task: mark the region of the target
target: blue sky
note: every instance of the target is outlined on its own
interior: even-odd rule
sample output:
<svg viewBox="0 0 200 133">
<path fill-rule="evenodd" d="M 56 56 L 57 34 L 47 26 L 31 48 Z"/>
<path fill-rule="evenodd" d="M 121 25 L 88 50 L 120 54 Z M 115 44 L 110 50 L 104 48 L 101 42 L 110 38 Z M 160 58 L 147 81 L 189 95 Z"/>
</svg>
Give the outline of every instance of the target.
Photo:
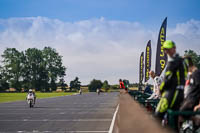
<svg viewBox="0 0 200 133">
<path fill-rule="evenodd" d="M 55 48 L 63 58 L 63 63 L 67 68 L 67 72 L 66 80 L 67 84 L 77 76 L 79 77 L 82 84 L 88 84 L 93 78 L 103 80 L 101 81 L 107 80 L 112 84 L 118 83 L 118 78 L 127 79 L 131 82 L 138 82 L 139 55 L 144 50 L 149 39 L 152 43 L 152 69 L 154 70 L 156 48 L 159 29 L 164 18 L 168 16 L 167 34 L 167 38 L 175 41 L 177 45 L 177 50 L 182 56 L 185 50 L 191 49 L 200 54 L 200 49 L 199 45 L 200 39 L 200 0 L 112 0 L 0 0 L 0 55 L 8 47 L 13 47 L 19 50 L 19 51 L 35 47 L 41 49 L 47 46 Z"/>
<path fill-rule="evenodd" d="M 145 25 L 153 24 L 159 24 L 162 19 L 167 16 L 169 19 L 169 25 L 174 25 L 179 22 L 183 22 L 192 19 L 200 19 L 199 11 L 200 13 L 200 1 L 198 0 L 138 0 L 0 0 L 0 18 L 21 17 L 33 17 L 42 16 L 47 17 L 53 19 L 58 19 L 64 21 L 76 21 L 88 19 L 95 18 L 103 17 L 110 20 L 137 21 Z"/>
</svg>

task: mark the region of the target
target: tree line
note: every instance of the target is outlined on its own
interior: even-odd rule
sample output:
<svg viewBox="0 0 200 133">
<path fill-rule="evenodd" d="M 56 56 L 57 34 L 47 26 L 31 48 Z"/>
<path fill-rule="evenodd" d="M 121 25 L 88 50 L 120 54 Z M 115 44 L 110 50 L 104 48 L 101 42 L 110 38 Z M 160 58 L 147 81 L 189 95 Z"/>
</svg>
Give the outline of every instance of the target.
<svg viewBox="0 0 200 133">
<path fill-rule="evenodd" d="M 34 48 L 29 48 L 24 51 L 19 51 L 15 48 L 7 48 L 1 56 L 2 58 L 2 63 L 0 67 L 0 92 L 4 91 L 10 88 L 15 88 L 18 92 L 22 91 L 22 87 L 26 90 L 31 89 L 36 89 L 36 91 L 42 91 L 47 92 L 56 90 L 58 86 L 62 89 L 66 89 L 67 84 L 65 82 L 64 78 L 66 75 L 65 70 L 66 72 L 66 67 L 62 63 L 62 56 L 60 56 L 56 50 L 50 47 L 45 47 L 41 50 Z M 103 82 L 99 80 L 93 79 L 88 86 L 89 91 L 96 91 L 97 88 L 103 88 L 106 92 L 110 89 L 117 89 L 116 84 L 115 86 L 109 85 L 108 81 L 106 80 Z M 186 50 L 184 56 L 191 56 L 195 65 L 200 69 L 200 56 L 192 50 Z M 79 90 L 81 86 L 81 82 L 77 76 L 75 79 L 70 82 L 70 90 L 74 89 Z M 137 83 L 132 85 L 137 87 Z"/>
<path fill-rule="evenodd" d="M 40 50 L 36 48 L 28 48 L 27 50 L 23 51 L 19 51 L 15 48 L 8 48 L 3 52 L 2 57 L 2 63 L 0 67 L 0 91 L 4 91 L 9 88 L 14 88 L 19 92 L 23 89 L 21 88 L 30 89 L 36 89 L 36 91 L 46 91 L 44 92 L 52 91 L 56 90 L 58 85 L 63 86 L 65 85 L 64 76 L 66 75 L 65 70 L 66 72 L 66 68 L 62 63 L 62 56 L 59 55 L 56 51 L 56 50 L 50 47 L 44 47 L 44 49 Z"/>
<path fill-rule="evenodd" d="M 84 86 L 89 88 L 87 89 L 91 92 L 96 92 L 97 89 L 102 89 L 107 92 L 108 90 L 113 89 L 111 90 L 118 89 L 119 89 L 119 85 L 110 85 L 106 79 L 103 83 L 101 80 L 94 79 L 91 81 L 90 82 L 88 85 Z M 70 82 L 70 91 L 76 90 L 74 91 L 76 91 L 80 90 L 81 86 L 81 82 L 80 82 L 78 77 L 75 78 L 75 79 Z"/>
</svg>

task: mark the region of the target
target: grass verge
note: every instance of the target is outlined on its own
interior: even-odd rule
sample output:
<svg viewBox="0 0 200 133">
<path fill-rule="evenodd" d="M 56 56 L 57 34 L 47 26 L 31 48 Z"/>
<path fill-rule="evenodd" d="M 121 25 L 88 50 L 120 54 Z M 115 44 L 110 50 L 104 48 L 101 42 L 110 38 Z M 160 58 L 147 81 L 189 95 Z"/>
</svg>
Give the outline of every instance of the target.
<svg viewBox="0 0 200 133">
<path fill-rule="evenodd" d="M 26 99 L 27 93 L 0 93 L 0 103 L 7 102 L 22 101 Z M 61 96 L 71 95 L 75 93 L 73 92 L 58 92 L 46 93 L 36 92 L 37 99 L 44 98 L 54 97 Z"/>
</svg>

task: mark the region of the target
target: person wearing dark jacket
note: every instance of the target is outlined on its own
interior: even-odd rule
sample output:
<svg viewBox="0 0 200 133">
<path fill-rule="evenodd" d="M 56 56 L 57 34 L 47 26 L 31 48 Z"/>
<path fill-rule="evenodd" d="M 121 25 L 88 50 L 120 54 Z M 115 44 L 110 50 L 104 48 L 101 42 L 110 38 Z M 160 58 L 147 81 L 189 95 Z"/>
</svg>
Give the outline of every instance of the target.
<svg viewBox="0 0 200 133">
<path fill-rule="evenodd" d="M 183 102 L 184 96 L 184 89 L 185 79 L 187 75 L 187 67 L 184 65 L 183 58 L 176 54 L 176 46 L 174 42 L 170 40 L 168 40 L 164 42 L 163 47 L 165 52 L 168 56 L 168 63 L 166 67 L 167 67 L 165 72 L 164 79 L 160 86 L 161 99 L 160 100 L 158 104 L 155 112 L 155 116 L 159 117 L 157 118 L 163 119 L 163 117 L 168 109 L 177 110 L 179 110 L 182 100 Z"/>
<path fill-rule="evenodd" d="M 186 57 L 188 61 L 189 69 L 188 69 L 191 74 L 189 81 L 189 88 L 187 96 L 186 96 L 182 105 L 180 108 L 181 111 L 193 111 L 194 107 L 199 103 L 200 97 L 200 70 L 195 66 L 194 65 L 192 61 L 191 57 Z"/>
<path fill-rule="evenodd" d="M 185 98 L 182 105 L 181 104 L 180 111 L 194 111 L 198 110 L 198 106 L 200 98 L 200 70 L 198 70 L 196 66 L 193 64 L 192 59 L 192 58 L 188 56 L 189 57 L 185 57 L 185 62 L 187 62 L 188 68 L 188 73 L 189 77 L 186 83 L 185 90 L 184 90 L 185 92 L 187 88 L 187 93 L 185 93 Z M 180 115 L 178 119 L 178 127 L 181 128 L 182 123 L 186 120 L 191 119 L 195 120 L 195 117 L 192 117 L 188 115 Z"/>
</svg>

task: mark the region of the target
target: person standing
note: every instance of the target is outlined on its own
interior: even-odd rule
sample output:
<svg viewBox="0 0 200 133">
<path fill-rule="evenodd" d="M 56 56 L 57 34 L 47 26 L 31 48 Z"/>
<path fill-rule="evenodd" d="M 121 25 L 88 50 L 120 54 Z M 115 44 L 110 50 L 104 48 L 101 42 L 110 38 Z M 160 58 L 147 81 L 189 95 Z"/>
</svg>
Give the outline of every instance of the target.
<svg viewBox="0 0 200 133">
<path fill-rule="evenodd" d="M 192 111 L 194 109 L 195 105 L 198 105 L 199 104 L 200 96 L 200 70 L 198 69 L 197 68 L 193 63 L 191 57 L 187 57 L 188 62 L 189 66 L 189 69 L 188 69 L 191 74 L 189 79 L 189 83 L 187 93 L 184 100 L 183 104 L 180 109 L 182 111 Z"/>
<path fill-rule="evenodd" d="M 119 79 L 120 90 L 121 89 L 125 89 L 125 86 L 123 81 L 121 80 L 123 79 Z"/>
<path fill-rule="evenodd" d="M 167 109 L 178 110 L 184 98 L 184 91 L 185 79 L 187 75 L 187 71 L 186 66 L 184 66 L 183 58 L 176 54 L 176 46 L 174 42 L 170 40 L 168 40 L 164 42 L 163 47 L 165 52 L 168 56 L 168 61 L 165 72 L 163 81 L 160 86 L 160 92 L 162 97 L 161 98 L 158 104 L 154 115 L 161 119 L 163 119 L 163 117 L 165 114 L 167 110 Z M 175 118 L 176 120 L 178 119 L 176 118 Z"/>
<path fill-rule="evenodd" d="M 129 84 L 128 80 L 123 80 L 124 86 L 125 91 L 128 92 L 128 88 Z"/>
<path fill-rule="evenodd" d="M 151 78 L 153 79 L 154 85 L 153 91 L 152 95 L 147 99 L 159 99 L 160 97 L 160 91 L 159 91 L 162 80 L 161 77 L 155 75 L 155 72 L 151 70 L 149 73 Z"/>
<path fill-rule="evenodd" d="M 200 70 L 193 64 L 192 59 L 192 58 L 188 56 L 189 57 L 185 57 L 186 63 L 187 61 L 188 69 L 188 74 L 189 78 L 187 82 L 186 83 L 185 88 L 187 92 L 185 94 L 185 98 L 182 105 L 181 104 L 180 111 L 196 111 L 200 104 L 199 105 L 200 95 Z M 190 116 L 181 115 L 180 117 L 179 115 L 179 121 L 178 123 L 180 128 L 181 122 L 182 124 L 185 120 L 190 118 Z"/>
</svg>

